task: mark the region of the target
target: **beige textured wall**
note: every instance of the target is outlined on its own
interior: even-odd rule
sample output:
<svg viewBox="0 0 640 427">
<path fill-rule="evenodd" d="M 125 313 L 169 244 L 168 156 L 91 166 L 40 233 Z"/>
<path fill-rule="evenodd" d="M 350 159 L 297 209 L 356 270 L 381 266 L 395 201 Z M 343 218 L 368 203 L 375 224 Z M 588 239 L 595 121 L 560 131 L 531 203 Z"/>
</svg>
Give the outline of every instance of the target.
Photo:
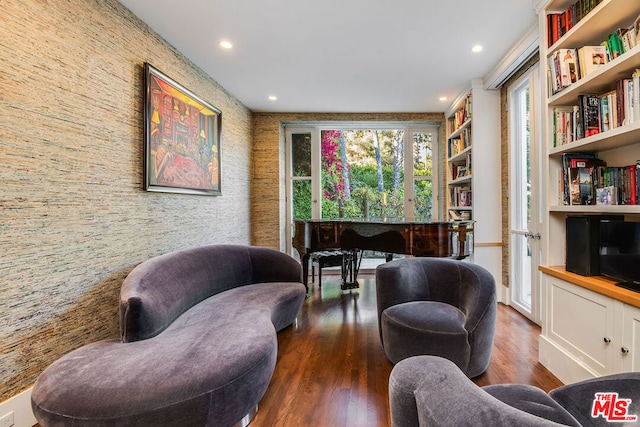
<svg viewBox="0 0 640 427">
<path fill-rule="evenodd" d="M 158 36 L 115 0 L 79 0 L 57 1 L 25 0 L 0 3 L 0 203 L 0 402 L 31 386 L 41 370 L 58 357 L 85 343 L 118 336 L 117 301 L 121 280 L 134 266 L 153 255 L 193 246 L 216 243 L 250 243 L 251 112 Z M 151 193 L 142 191 L 143 109 L 143 62 L 148 61 L 223 112 L 222 159 L 222 197 Z"/>
<path fill-rule="evenodd" d="M 257 219 L 252 222 L 252 244 L 271 247 L 282 250 L 286 250 L 285 231 L 286 216 L 285 203 L 284 144 L 283 123 L 298 122 L 302 124 L 322 122 L 390 121 L 424 122 L 444 124 L 444 113 L 253 113 L 253 153 L 254 175 L 252 191 L 251 217 Z M 441 126 L 440 142 L 444 140 L 444 126 Z M 441 188 L 440 195 L 444 194 Z"/>
</svg>

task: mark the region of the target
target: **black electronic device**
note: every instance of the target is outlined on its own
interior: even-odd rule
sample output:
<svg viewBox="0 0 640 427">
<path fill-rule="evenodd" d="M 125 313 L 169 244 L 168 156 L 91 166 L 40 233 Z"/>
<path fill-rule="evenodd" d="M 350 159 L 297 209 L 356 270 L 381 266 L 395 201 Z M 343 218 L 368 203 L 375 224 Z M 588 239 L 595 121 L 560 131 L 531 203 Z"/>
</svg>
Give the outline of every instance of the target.
<svg viewBox="0 0 640 427">
<path fill-rule="evenodd" d="M 566 219 L 566 270 L 584 276 L 589 276 L 600 275 L 599 244 L 599 231 L 601 222 L 606 221 L 615 221 L 622 222 L 625 216 L 619 215 L 581 215 L 579 216 L 568 216 Z"/>
<path fill-rule="evenodd" d="M 600 225 L 599 253 L 600 265 L 600 273 L 617 281 L 616 285 L 638 292 L 640 292 L 640 222 L 610 221 L 602 221 Z"/>
</svg>

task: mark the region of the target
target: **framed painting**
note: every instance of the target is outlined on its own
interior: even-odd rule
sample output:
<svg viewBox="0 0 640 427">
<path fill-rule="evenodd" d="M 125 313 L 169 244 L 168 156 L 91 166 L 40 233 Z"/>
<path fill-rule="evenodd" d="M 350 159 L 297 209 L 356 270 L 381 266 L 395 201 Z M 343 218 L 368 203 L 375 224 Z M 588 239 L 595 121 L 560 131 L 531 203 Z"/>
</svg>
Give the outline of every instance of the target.
<svg viewBox="0 0 640 427">
<path fill-rule="evenodd" d="M 144 166 L 146 191 L 169 192 L 208 195 L 221 195 L 221 111 L 197 96 L 149 64 L 145 62 L 145 99 L 144 110 L 145 132 L 145 159 Z"/>
</svg>

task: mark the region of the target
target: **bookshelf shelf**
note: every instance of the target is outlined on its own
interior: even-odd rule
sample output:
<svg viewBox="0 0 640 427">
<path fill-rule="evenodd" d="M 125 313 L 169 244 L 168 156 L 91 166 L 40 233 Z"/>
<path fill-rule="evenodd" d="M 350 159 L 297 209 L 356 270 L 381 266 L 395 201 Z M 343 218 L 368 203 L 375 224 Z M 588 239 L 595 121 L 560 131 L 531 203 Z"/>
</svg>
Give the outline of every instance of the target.
<svg viewBox="0 0 640 427">
<path fill-rule="evenodd" d="M 549 206 L 549 212 L 554 213 L 592 214 L 640 214 L 640 205 L 613 205 L 609 206 L 599 205 L 591 205 L 587 206 L 583 205 L 576 206 L 562 205 Z"/>
<path fill-rule="evenodd" d="M 457 137 L 466 129 L 470 128 L 471 124 L 471 119 L 468 119 L 464 122 L 449 135 L 449 139 L 452 139 Z"/>
<path fill-rule="evenodd" d="M 468 184 L 471 184 L 472 180 L 472 176 L 471 175 L 467 175 L 467 176 L 460 177 L 456 179 L 449 181 L 449 186 L 456 186 Z"/>
<path fill-rule="evenodd" d="M 557 147 L 551 148 L 548 153 L 550 157 L 559 156 L 564 153 L 573 152 L 583 152 L 604 151 L 637 144 L 640 140 L 640 121 L 619 127 L 585 138 Z"/>
<path fill-rule="evenodd" d="M 455 155 L 449 158 L 448 161 L 451 163 L 461 162 L 465 161 L 466 157 L 471 151 L 471 146 L 469 146 L 462 151 Z"/>
</svg>

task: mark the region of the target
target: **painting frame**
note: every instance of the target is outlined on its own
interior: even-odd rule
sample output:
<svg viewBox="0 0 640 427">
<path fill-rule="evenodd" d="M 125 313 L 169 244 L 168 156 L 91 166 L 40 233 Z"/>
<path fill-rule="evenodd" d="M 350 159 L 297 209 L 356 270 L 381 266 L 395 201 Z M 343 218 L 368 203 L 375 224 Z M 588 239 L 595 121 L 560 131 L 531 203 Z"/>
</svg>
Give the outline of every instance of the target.
<svg viewBox="0 0 640 427">
<path fill-rule="evenodd" d="M 222 195 L 221 150 L 222 112 L 147 62 L 144 63 L 144 187 L 145 191 L 220 196 Z"/>
</svg>

